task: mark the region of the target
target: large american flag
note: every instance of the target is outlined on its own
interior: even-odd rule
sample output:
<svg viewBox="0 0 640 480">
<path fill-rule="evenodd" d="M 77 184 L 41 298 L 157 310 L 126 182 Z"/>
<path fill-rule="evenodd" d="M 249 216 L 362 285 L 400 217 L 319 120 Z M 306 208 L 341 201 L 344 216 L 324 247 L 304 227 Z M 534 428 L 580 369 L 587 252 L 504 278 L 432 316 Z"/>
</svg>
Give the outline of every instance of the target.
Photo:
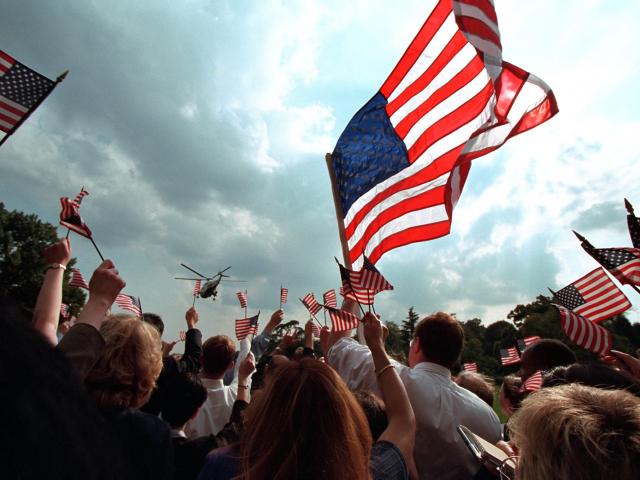
<svg viewBox="0 0 640 480">
<path fill-rule="evenodd" d="M 375 263 L 387 251 L 414 242 L 430 240 L 449 233 L 453 211 L 466 181 L 472 159 L 495 150 L 511 137 L 543 123 L 557 112 L 556 101 L 549 87 L 538 78 L 503 60 L 496 14 L 491 0 L 472 0 L 460 1 L 443 0 L 429 2 L 427 20 L 378 92 L 351 120 L 339 139 L 332 155 L 332 174 L 338 195 L 338 209 L 344 228 L 349 258 L 354 266 L 362 265 L 364 253 Z"/>
<path fill-rule="evenodd" d="M 519 363 L 520 361 L 520 356 L 515 346 L 504 349 L 500 349 L 501 362 L 503 366 Z"/>
<path fill-rule="evenodd" d="M 142 311 L 141 307 L 139 303 L 139 299 L 130 295 L 120 293 L 116 297 L 115 302 L 118 307 L 122 309 L 130 311 L 138 317 L 142 317 Z"/>
<path fill-rule="evenodd" d="M 337 308 L 337 299 L 336 294 L 334 289 L 330 289 L 323 294 L 323 301 L 324 305 L 329 307 L 336 308 Z"/>
<path fill-rule="evenodd" d="M 240 304 L 241 308 L 247 308 L 247 296 L 246 292 L 238 291 L 236 294 Z"/>
<path fill-rule="evenodd" d="M 55 87 L 55 82 L 23 65 L 5 52 L 0 50 L 0 130 L 8 134 L 12 133 L 23 119 Z"/>
<path fill-rule="evenodd" d="M 332 324 L 332 331 L 337 332 L 345 331 L 353 329 L 357 327 L 359 320 L 357 316 L 346 311 L 334 308 L 328 307 L 325 309 L 328 311 Z"/>
<path fill-rule="evenodd" d="M 630 202 L 625 198 L 625 205 L 628 211 L 627 220 L 629 232 L 631 240 L 633 247 L 640 248 L 640 221 L 634 213 L 634 210 Z"/>
<path fill-rule="evenodd" d="M 260 312 L 258 314 L 252 317 L 240 319 L 235 320 L 235 331 L 237 340 L 240 341 L 244 339 L 249 335 L 256 335 L 258 328 L 258 320 Z"/>
<path fill-rule="evenodd" d="M 581 241 L 582 248 L 612 274 L 621 284 L 640 285 L 640 249 L 623 247 L 617 248 L 596 248 L 582 236 L 576 232 L 574 232 Z"/>
<path fill-rule="evenodd" d="M 601 356 L 606 355 L 612 347 L 612 337 L 609 331 L 561 305 L 551 304 L 555 306 L 560 314 L 562 328 L 570 339 L 578 345 Z"/>
<path fill-rule="evenodd" d="M 302 299 L 300 299 L 303 304 L 313 316 L 319 313 L 322 309 L 322 305 L 317 302 L 313 293 L 306 294 Z"/>
<path fill-rule="evenodd" d="M 89 286 L 88 284 L 79 270 L 75 268 L 71 268 L 72 275 L 69 284 L 70 286 L 84 289 L 89 290 Z"/>
<path fill-rule="evenodd" d="M 79 234 L 88 238 L 92 238 L 92 233 L 80 215 L 80 205 L 84 197 L 90 194 L 82 186 L 81 190 L 72 201 L 67 197 L 61 197 L 60 200 L 61 205 L 60 224 Z"/>
<path fill-rule="evenodd" d="M 608 276 L 603 268 L 599 267 L 569 285 L 554 293 L 554 301 L 582 316 L 594 322 L 599 322 L 611 317 L 622 313 L 631 307 L 630 301 Z"/>
</svg>

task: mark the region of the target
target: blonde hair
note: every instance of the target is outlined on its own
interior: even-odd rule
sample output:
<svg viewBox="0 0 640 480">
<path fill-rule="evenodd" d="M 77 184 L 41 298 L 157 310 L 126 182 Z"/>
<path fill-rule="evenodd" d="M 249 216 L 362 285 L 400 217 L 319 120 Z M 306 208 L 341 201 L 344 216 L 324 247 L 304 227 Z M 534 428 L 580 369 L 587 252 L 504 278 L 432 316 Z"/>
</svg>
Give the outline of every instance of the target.
<svg viewBox="0 0 640 480">
<path fill-rule="evenodd" d="M 241 454 L 241 465 L 239 478 L 243 480 L 287 480 L 301 478 L 309 480 L 319 479 L 349 478 L 361 480 L 370 478 L 369 463 L 372 441 L 365 414 L 355 398 L 334 370 L 322 363 L 312 359 L 304 359 L 299 362 L 288 362 L 275 368 L 261 391 L 257 392 L 245 414 L 245 425 L 240 442 Z"/>
<path fill-rule="evenodd" d="M 640 399 L 625 391 L 617 390 L 606 390 L 575 384 L 543 389 L 529 396 L 509 422 L 512 440 L 519 450 L 519 458 L 517 478 L 521 480 L 545 479 L 580 480 L 593 480 L 605 478 L 627 479 L 640 478 Z"/>
<path fill-rule="evenodd" d="M 138 318 L 125 315 L 112 315 L 103 324 L 100 330 L 105 342 L 104 350 L 86 379 L 87 387 L 100 409 L 136 408 L 145 404 L 153 391 L 162 367 L 162 355 L 160 338 L 157 329 Z"/>
</svg>

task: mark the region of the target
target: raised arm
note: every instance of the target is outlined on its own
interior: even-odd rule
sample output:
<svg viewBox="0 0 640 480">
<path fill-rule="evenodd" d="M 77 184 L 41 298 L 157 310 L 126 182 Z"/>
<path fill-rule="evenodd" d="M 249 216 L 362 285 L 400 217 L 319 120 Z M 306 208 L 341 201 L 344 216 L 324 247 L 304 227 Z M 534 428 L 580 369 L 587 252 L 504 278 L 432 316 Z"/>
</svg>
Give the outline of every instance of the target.
<svg viewBox="0 0 640 480">
<path fill-rule="evenodd" d="M 405 388 L 399 376 L 387 355 L 384 348 L 384 327 L 378 318 L 370 313 L 366 313 L 363 319 L 365 339 L 370 350 L 380 391 L 385 404 L 388 421 L 388 426 L 379 438 L 380 441 L 387 441 L 395 445 L 401 452 L 410 472 L 415 472 L 415 466 L 413 460 L 413 453 L 415 438 L 416 423 L 414 413 Z"/>
<path fill-rule="evenodd" d="M 200 362 L 202 354 L 202 335 L 200 331 L 196 326 L 199 320 L 199 316 L 197 311 L 193 306 L 184 314 L 188 329 L 186 333 L 184 354 L 177 362 L 177 368 L 179 373 L 189 372 L 196 373 L 200 370 Z"/>
<path fill-rule="evenodd" d="M 58 343 L 56 334 L 58 326 L 62 296 L 62 291 L 64 274 L 67 265 L 71 257 L 71 247 L 68 239 L 63 239 L 44 249 L 44 258 L 46 265 L 43 282 L 39 292 L 33 315 L 33 325 L 35 329 L 41 333 L 50 344 L 54 346 Z"/>
<path fill-rule="evenodd" d="M 251 344 L 251 351 L 254 355 L 256 360 L 259 360 L 267 349 L 270 343 L 272 331 L 281 323 L 284 317 L 284 311 L 281 308 L 272 314 L 269 321 L 264 328 L 261 333 L 254 338 Z"/>
</svg>

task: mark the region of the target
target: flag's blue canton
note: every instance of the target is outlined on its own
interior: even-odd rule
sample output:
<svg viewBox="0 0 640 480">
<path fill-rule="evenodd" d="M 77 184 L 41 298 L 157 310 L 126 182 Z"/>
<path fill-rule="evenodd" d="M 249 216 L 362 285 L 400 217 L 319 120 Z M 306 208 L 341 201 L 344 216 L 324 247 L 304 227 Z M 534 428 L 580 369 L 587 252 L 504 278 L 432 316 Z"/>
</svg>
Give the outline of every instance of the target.
<svg viewBox="0 0 640 480">
<path fill-rule="evenodd" d="M 574 285 L 570 285 L 556 292 L 555 296 L 559 303 L 570 310 L 573 310 L 581 305 L 585 303 L 584 299 L 580 293 Z"/>
<path fill-rule="evenodd" d="M 0 80 L 0 95 L 26 108 L 32 108 L 40 98 L 47 94 L 52 87 L 54 82 L 17 62 L 12 67 Z"/>
<path fill-rule="evenodd" d="M 332 155 L 335 174 L 343 215 L 345 215 L 356 200 L 374 186 L 409 166 L 406 147 L 395 131 L 385 110 L 388 100 L 379 92 L 366 104 L 353 117 L 340 137 Z"/>
</svg>

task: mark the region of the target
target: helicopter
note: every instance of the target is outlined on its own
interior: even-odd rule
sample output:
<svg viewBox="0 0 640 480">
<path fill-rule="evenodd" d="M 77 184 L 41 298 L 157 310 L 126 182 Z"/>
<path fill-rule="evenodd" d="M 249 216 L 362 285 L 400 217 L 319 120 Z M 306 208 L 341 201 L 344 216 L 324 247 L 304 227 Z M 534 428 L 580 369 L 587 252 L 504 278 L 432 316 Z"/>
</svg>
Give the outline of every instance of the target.
<svg viewBox="0 0 640 480">
<path fill-rule="evenodd" d="M 222 270 L 210 277 L 204 275 L 196 271 L 190 267 L 182 263 L 180 265 L 199 276 L 201 278 L 194 278 L 174 277 L 175 279 L 182 280 L 196 281 L 199 280 L 205 280 L 200 289 L 199 296 L 202 298 L 207 298 L 211 297 L 214 302 L 217 295 L 217 288 L 223 278 L 227 278 L 230 276 L 223 274 L 231 268 L 230 266 Z M 232 282 L 246 282 L 243 280 L 225 280 Z"/>
</svg>

